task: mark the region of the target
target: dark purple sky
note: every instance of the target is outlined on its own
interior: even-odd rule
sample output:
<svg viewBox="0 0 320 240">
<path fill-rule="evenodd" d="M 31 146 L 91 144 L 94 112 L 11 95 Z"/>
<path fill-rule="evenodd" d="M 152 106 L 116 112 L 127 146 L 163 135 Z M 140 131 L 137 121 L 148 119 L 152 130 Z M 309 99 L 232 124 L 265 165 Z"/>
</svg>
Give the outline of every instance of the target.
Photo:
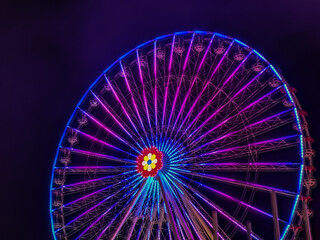
<svg viewBox="0 0 320 240">
<path fill-rule="evenodd" d="M 1 131 L 1 173 L 2 185 L 1 198 L 2 202 L 0 239 L 51 239 L 48 209 L 50 176 L 56 148 L 66 123 L 77 103 L 85 91 L 104 69 L 129 50 L 142 43 L 155 37 L 176 31 L 191 30 L 203 30 L 219 32 L 239 39 L 259 51 L 272 63 L 281 70 L 287 81 L 299 91 L 297 95 L 303 107 L 309 114 L 308 119 L 312 135 L 317 141 L 314 145 L 320 155 L 319 143 L 320 95 L 320 4 L 317 0 L 293 1 L 241 1 L 237 0 L 203 1 L 132 1 L 119 0 L 115 1 L 35 1 L 13 2 L 1 4 L 0 11 L 1 28 L 0 41 L 0 49 Z M 313 193 L 314 200 L 312 206 L 317 212 L 312 220 L 315 239 L 320 239 L 320 228 L 316 229 L 316 225 L 320 226 L 320 188 Z M 319 157 L 315 161 L 319 170 Z"/>
</svg>

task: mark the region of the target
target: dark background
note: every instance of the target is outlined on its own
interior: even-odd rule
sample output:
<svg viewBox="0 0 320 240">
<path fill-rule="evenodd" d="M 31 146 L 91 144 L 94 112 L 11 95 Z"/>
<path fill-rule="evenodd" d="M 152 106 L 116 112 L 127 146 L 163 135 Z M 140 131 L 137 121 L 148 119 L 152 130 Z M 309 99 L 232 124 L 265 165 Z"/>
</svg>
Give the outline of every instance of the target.
<svg viewBox="0 0 320 240">
<path fill-rule="evenodd" d="M 274 65 L 281 69 L 284 76 L 290 84 L 298 89 L 298 97 L 303 107 L 309 114 L 308 119 L 312 135 L 316 141 L 314 148 L 319 149 L 320 87 L 320 4 L 317 0 L 292 1 L 287 0 L 277 1 L 241 1 L 237 0 L 203 1 L 134 1 L 116 0 L 114 1 L 32 1 L 1 3 L 0 8 L 0 72 L 1 108 L 0 118 L 1 134 L 0 169 L 1 182 L 0 239 L 51 239 L 49 215 L 49 187 L 52 164 L 58 143 L 66 123 L 77 103 L 85 91 L 104 69 L 129 50 L 142 43 L 155 37 L 176 31 L 193 30 L 215 31 L 237 38 L 260 52 Z M 311 206 L 316 211 L 312 221 L 315 240 L 320 238 L 320 187 L 313 192 L 314 199 Z M 315 160 L 316 167 L 320 169 L 319 156 Z M 318 179 L 320 172 L 315 172 Z"/>
</svg>

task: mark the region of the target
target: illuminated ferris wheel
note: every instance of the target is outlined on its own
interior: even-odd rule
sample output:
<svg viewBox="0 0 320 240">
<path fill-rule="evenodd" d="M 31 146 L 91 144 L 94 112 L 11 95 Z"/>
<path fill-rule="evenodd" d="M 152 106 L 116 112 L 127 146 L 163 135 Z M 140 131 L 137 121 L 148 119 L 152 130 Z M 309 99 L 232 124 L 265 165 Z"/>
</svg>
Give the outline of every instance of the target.
<svg viewBox="0 0 320 240">
<path fill-rule="evenodd" d="M 196 31 L 176 33 L 160 37 L 139 46 L 126 54 L 110 66 L 93 84 L 80 101 L 67 124 L 59 145 L 53 169 L 50 193 L 50 210 L 54 239 L 245 239 L 294 239 L 303 226 L 308 240 L 312 238 L 308 221 L 312 211 L 308 209 L 311 188 L 315 186 L 312 143 L 305 117 L 306 113 L 301 108 L 295 96 L 295 91 L 265 58 L 256 51 L 238 40 L 216 33 Z"/>
</svg>

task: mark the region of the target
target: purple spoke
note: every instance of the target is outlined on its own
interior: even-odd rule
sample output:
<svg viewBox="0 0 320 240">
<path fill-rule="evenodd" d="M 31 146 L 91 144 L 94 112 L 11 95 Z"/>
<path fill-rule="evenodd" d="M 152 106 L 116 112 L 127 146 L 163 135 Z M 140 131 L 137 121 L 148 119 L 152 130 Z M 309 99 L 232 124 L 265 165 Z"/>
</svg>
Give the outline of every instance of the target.
<svg viewBox="0 0 320 240">
<path fill-rule="evenodd" d="M 187 179 L 195 183 L 199 186 L 204 187 L 204 188 L 209 190 L 215 193 L 231 200 L 241 205 L 249 208 L 264 215 L 268 217 L 273 218 L 273 215 L 268 213 L 249 204 L 239 200 L 238 199 L 231 196 L 227 194 L 215 189 L 204 184 L 191 179 L 184 177 Z M 278 219 L 282 222 L 288 224 L 284 220 Z"/>
<path fill-rule="evenodd" d="M 186 95 L 180 108 L 180 110 L 176 118 L 175 122 L 173 126 L 173 130 L 179 119 L 180 114 L 181 114 L 184 109 L 186 102 L 189 96 L 200 71 L 202 67 L 208 52 L 210 48 L 212 43 L 215 36 L 214 34 L 213 34 L 205 52 L 200 63 L 197 71 L 190 86 Z"/>
<path fill-rule="evenodd" d="M 146 182 L 150 179 L 144 179 L 141 186 L 139 190 L 132 200 L 132 201 L 121 221 L 113 235 L 111 239 L 112 240 L 114 240 L 125 222 L 127 219 L 132 210 L 141 194 L 142 190 L 143 191 L 146 184 Z M 97 238 L 97 240 L 101 238 L 104 233 L 106 229 L 104 229 L 99 235 Z M 150 188 L 150 184 L 148 184 L 149 189 Z"/>
<path fill-rule="evenodd" d="M 158 82 L 157 75 L 157 56 L 156 58 L 157 49 L 156 45 L 157 41 L 154 41 L 154 74 L 155 82 L 154 93 L 154 97 L 155 115 L 155 122 L 156 140 L 156 146 L 158 146 L 158 115 L 157 117 L 158 111 L 158 107 L 157 86 L 158 85 L 157 82 Z"/>
<path fill-rule="evenodd" d="M 124 77 L 127 88 L 131 96 L 131 100 L 132 102 L 137 115 L 141 126 L 146 136 L 147 140 L 149 144 L 149 147 L 151 147 L 147 134 L 145 131 L 145 128 L 139 112 L 134 96 L 130 86 L 129 81 L 127 77 L 126 73 L 124 69 L 121 61 L 120 60 L 120 65 L 122 72 L 122 73 Z"/>
<path fill-rule="evenodd" d="M 175 95 L 171 111 L 168 122 L 168 126 L 169 126 L 174 112 L 175 111 L 175 107 L 177 99 L 180 89 L 184 76 L 185 71 L 187 64 L 187 63 L 189 59 L 190 52 L 192 48 L 193 40 L 194 40 L 195 32 L 192 36 L 189 46 L 188 50 L 184 63 L 180 79 Z"/>
<path fill-rule="evenodd" d="M 175 41 L 175 35 L 173 35 L 171 49 L 170 58 L 168 68 L 168 74 L 167 81 L 165 89 L 164 103 L 162 117 L 162 123 L 161 134 L 161 138 L 163 137 L 163 133 L 164 121 L 166 113 L 166 108 L 168 92 L 169 84 L 170 80 L 170 76 L 172 65 L 173 54 Z"/>
<path fill-rule="evenodd" d="M 218 176 L 214 175 L 191 172 L 180 171 L 179 168 L 175 170 L 178 171 L 184 174 L 201 177 L 207 179 L 209 179 L 215 181 L 222 182 L 237 186 L 243 187 L 247 187 L 255 189 L 262 191 L 269 192 L 274 191 L 279 194 L 282 195 L 290 197 L 295 197 L 296 193 L 286 190 L 258 184 L 250 182 L 244 182 L 239 180 Z M 177 174 L 180 176 L 184 176 L 182 175 L 171 171 L 171 173 Z"/>
<path fill-rule="evenodd" d="M 136 158 L 138 156 L 136 155 L 135 155 L 129 152 L 123 150 L 113 145 L 99 139 L 92 136 L 81 131 L 80 130 L 69 127 L 71 130 L 76 132 L 92 140 L 108 147 L 119 151 L 132 156 Z"/>
<path fill-rule="evenodd" d="M 79 235 L 78 236 L 76 239 L 78 239 L 82 236 L 89 230 L 99 221 L 108 213 L 110 212 L 110 210 L 116 206 L 118 202 L 119 202 L 124 199 L 126 199 L 124 198 L 135 189 L 139 183 L 138 182 L 135 186 L 130 189 L 127 193 L 111 206 L 93 222 Z M 137 193 L 137 190 L 133 195 L 134 197 Z M 112 220 L 111 223 L 113 222 Z"/>
<path fill-rule="evenodd" d="M 241 114 L 246 110 L 258 103 L 266 98 L 270 97 L 274 92 L 278 91 L 280 87 L 279 87 L 275 89 L 266 94 L 257 100 L 253 102 L 244 108 L 242 109 L 236 114 L 224 120 L 214 127 L 207 131 L 195 140 L 193 140 L 191 144 L 195 144 L 197 142 L 201 139 L 203 138 L 216 129 L 218 128 L 216 127 L 220 127 L 222 126 L 228 122 L 232 119 L 235 118 Z M 204 126 L 200 126 L 189 135 L 189 137 L 190 137 L 199 130 L 199 129 Z M 221 108 L 217 109 L 220 111 Z"/>
<path fill-rule="evenodd" d="M 111 195 L 105 198 L 97 204 L 96 204 L 78 216 L 69 222 L 64 225 L 65 226 L 55 231 L 57 232 L 63 229 L 68 226 L 72 223 L 74 222 L 91 211 L 102 204 L 106 201 L 120 192 L 124 189 L 128 187 L 134 183 L 134 180 L 127 185 L 114 193 Z M 95 192 L 90 194 L 75 200 L 74 201 L 64 205 L 63 207 L 65 207 L 69 205 L 74 203 L 75 202 L 82 200 L 86 198 L 90 195 L 94 194 L 98 191 Z M 142 183 L 142 179 L 140 179 L 140 181 L 133 187 L 128 191 L 132 191 L 141 181 Z M 113 185 L 106 187 L 109 188 Z M 100 191 L 98 192 L 102 191 L 103 190 L 98 190 Z M 104 190 L 106 189 L 102 189 Z"/>
<path fill-rule="evenodd" d="M 120 105 L 123 111 L 128 119 L 135 130 L 138 135 L 139 133 L 139 132 L 137 128 L 133 122 L 131 118 L 123 104 L 118 95 L 114 89 L 110 82 L 106 76 L 107 75 L 104 75 L 105 79 L 106 80 L 108 85 L 112 91 L 112 92 L 115 97 L 117 101 Z"/>
<path fill-rule="evenodd" d="M 108 155 L 98 153 L 94 152 L 87 151 L 73 148 L 65 147 L 61 147 L 61 148 L 69 150 L 72 152 L 79 154 L 92 156 L 94 157 L 116 161 L 123 163 L 123 162 L 128 163 L 136 164 L 136 161 L 134 160 L 122 158 L 120 158 Z"/>
<path fill-rule="evenodd" d="M 143 95 L 143 99 L 145 107 L 146 114 L 148 122 L 150 129 L 152 129 L 151 124 L 149 113 L 147 102 L 147 99 L 145 90 L 145 86 L 142 74 L 142 70 L 141 68 L 139 55 L 138 48 L 136 51 L 136 56 L 138 64 L 139 73 L 140 79 L 142 86 Z"/>
<path fill-rule="evenodd" d="M 119 174 L 106 176 L 106 177 L 97 178 L 84 181 L 71 184 L 60 186 L 62 187 L 56 188 L 52 188 L 55 189 L 63 189 L 61 188 L 65 189 L 76 186 L 81 185 L 87 184 L 89 183 L 96 182 L 104 180 L 111 178 L 115 178 L 120 176 L 123 175 L 135 172 L 136 171 L 126 171 L 128 172 L 124 172 Z"/>
<path fill-rule="evenodd" d="M 140 151 L 136 149 L 133 145 L 128 142 L 120 136 L 110 129 L 108 128 L 103 124 L 91 115 L 85 111 L 80 108 L 79 109 L 80 111 L 88 117 L 95 123 L 113 136 L 115 137 L 122 142 L 127 145 L 132 149 L 138 153 L 139 155 L 140 153 Z"/>
<path fill-rule="evenodd" d="M 60 167 L 55 167 L 55 169 L 64 169 L 66 173 L 99 173 L 124 171 L 128 169 L 129 168 L 135 168 L 137 167 L 133 165 L 130 165 L 126 166 L 84 166 Z M 113 171 L 114 170 L 116 171 Z"/>
<path fill-rule="evenodd" d="M 216 142 L 225 138 L 230 137 L 237 134 L 237 133 L 242 132 L 245 130 L 247 130 L 259 124 L 264 123 L 271 119 L 276 118 L 289 112 L 293 110 L 291 109 L 289 109 L 271 116 L 270 116 L 266 118 L 251 124 L 247 126 L 243 127 L 243 129 L 242 129 L 228 133 L 215 139 L 211 140 L 211 141 L 200 146 L 195 149 L 195 151 L 196 151 L 208 145 L 210 145 Z M 196 142 L 202 137 L 200 137 L 193 142 Z M 228 120 L 226 120 L 221 123 L 225 123 Z M 221 124 L 220 122 L 217 126 Z"/>
<path fill-rule="evenodd" d="M 219 149 L 205 153 L 201 154 L 197 156 L 193 157 L 182 158 L 182 160 L 176 160 L 171 162 L 174 163 L 180 162 L 187 163 L 187 160 L 188 161 L 202 157 L 211 155 L 229 153 L 227 152 L 232 152 L 237 156 L 239 156 L 244 153 L 247 154 L 248 150 L 252 147 L 256 147 L 258 148 L 254 151 L 260 152 L 264 151 L 269 150 L 270 147 L 290 147 L 297 144 L 296 142 L 294 143 L 287 143 L 286 140 L 297 138 L 300 136 L 298 135 L 290 135 L 292 136 L 287 136 L 279 138 L 271 139 L 263 141 L 251 143 L 250 144 L 223 149 Z M 184 152 L 186 153 L 180 154 L 180 158 L 181 157 L 185 155 L 190 153 L 188 152 Z M 277 146 L 271 145 L 273 144 L 278 144 Z M 286 143 L 286 145 L 280 145 L 284 143 Z"/>
<path fill-rule="evenodd" d="M 179 132 L 181 128 L 187 120 L 196 105 L 198 101 L 202 95 L 202 94 L 205 90 L 213 78 L 213 77 L 217 71 L 220 67 L 220 66 L 231 48 L 234 42 L 233 40 L 228 47 L 224 54 L 221 58 L 219 62 L 213 71 L 211 75 L 207 81 L 207 82 L 194 102 L 187 114 L 180 126 L 178 130 L 178 132 Z M 203 110 L 201 110 L 199 114 L 203 114 L 202 113 L 205 109 L 204 107 Z M 187 129 L 183 132 L 186 132 L 189 127 L 187 127 Z M 208 101 L 211 102 L 211 99 Z M 215 93 L 214 96 L 216 95 Z M 212 99 L 213 101 L 213 98 Z M 189 125 L 190 127 L 190 124 Z"/>
<path fill-rule="evenodd" d="M 203 109 L 206 109 L 209 105 L 222 90 L 225 85 L 231 80 L 240 67 L 244 66 L 243 65 L 250 56 L 252 54 L 252 50 L 242 61 L 238 66 L 232 73 L 224 82 L 217 92 L 209 101 L 205 106 Z M 191 136 L 200 129 L 218 113 L 223 107 L 227 105 L 227 103 L 221 107 L 208 117 L 197 129 L 193 131 L 190 135 Z M 204 110 L 202 112 L 202 109 L 199 113 L 189 125 L 190 128 L 199 118 Z M 232 97 L 228 102 L 228 103 L 234 99 Z M 185 129 L 188 130 L 189 128 Z"/>
<path fill-rule="evenodd" d="M 107 104 L 104 104 L 100 98 L 95 94 L 91 91 L 92 94 L 95 98 L 100 104 L 104 109 L 114 120 L 123 130 L 124 131 L 125 131 L 130 138 L 136 141 L 136 137 L 135 139 L 129 132 L 123 125 L 123 124 L 120 123 L 119 119 L 122 119 L 118 116 L 116 117 L 106 105 Z M 140 145 L 136 142 L 137 145 L 142 149 L 143 149 Z"/>
<path fill-rule="evenodd" d="M 232 97 L 228 102 L 221 107 L 217 110 L 219 111 L 226 106 L 233 100 L 242 92 L 252 83 L 260 76 L 269 68 L 269 66 L 265 68 L 257 75 L 243 87 L 233 96 Z M 238 114 L 232 117 L 230 117 L 224 120 L 224 123 L 228 122 L 230 119 L 234 118 L 243 112 L 239 112 Z M 216 127 L 206 132 L 206 134 L 200 136 L 197 140 L 205 136 L 211 132 L 215 129 L 216 129 Z M 197 131 L 193 131 L 193 132 L 190 136 L 196 132 Z M 270 95 L 266 95 L 263 97 L 267 97 Z M 178 139 L 179 141 L 184 134 L 183 135 Z M 192 110 L 195 105 L 191 107 Z M 246 108 L 241 111 L 248 109 Z M 187 131 L 185 129 L 184 133 Z M 197 116 L 199 116 L 200 117 L 199 113 Z M 263 98 L 259 99 L 262 100 Z M 200 96 L 201 95 L 197 96 L 200 97 Z M 257 103 L 256 101 L 255 105 Z M 217 111 L 215 112 L 216 114 L 217 112 Z M 194 120 L 193 123 L 195 120 L 194 118 Z M 191 124 L 193 124 L 192 122 Z M 182 127 L 182 124 L 181 125 Z"/>
<path fill-rule="evenodd" d="M 189 185 L 188 184 L 188 189 L 193 192 L 193 194 L 197 195 L 199 197 L 207 203 L 213 208 L 217 211 L 223 216 L 233 223 L 238 227 L 244 231 L 246 231 L 246 229 L 244 225 L 228 213 L 220 207 L 219 206 L 215 204 L 202 194 L 197 190 Z M 252 236 L 256 238 L 257 239 L 261 239 L 256 234 L 252 233 Z M 171 172 L 173 173 L 172 170 Z"/>
<path fill-rule="evenodd" d="M 258 172 L 265 171 L 273 171 L 277 172 L 284 171 L 300 171 L 300 163 L 286 162 L 259 162 L 245 163 L 233 162 L 229 162 L 227 163 L 211 163 L 189 164 L 185 164 L 185 166 L 182 163 L 182 166 L 179 164 L 181 167 L 187 167 L 185 168 L 189 170 L 191 169 L 205 171 L 219 171 L 217 172 L 226 171 L 260 171 Z"/>
<path fill-rule="evenodd" d="M 130 184 L 131 184 L 136 181 L 142 178 L 138 175 L 140 174 L 135 174 L 132 176 L 127 178 L 116 183 L 103 188 L 89 194 L 72 201 L 73 202 L 71 202 L 64 204 L 63 208 L 67 207 L 82 200 L 89 198 L 91 196 L 95 195 L 115 186 L 131 179 L 135 177 L 136 177 L 135 179 L 130 182 Z"/>
</svg>

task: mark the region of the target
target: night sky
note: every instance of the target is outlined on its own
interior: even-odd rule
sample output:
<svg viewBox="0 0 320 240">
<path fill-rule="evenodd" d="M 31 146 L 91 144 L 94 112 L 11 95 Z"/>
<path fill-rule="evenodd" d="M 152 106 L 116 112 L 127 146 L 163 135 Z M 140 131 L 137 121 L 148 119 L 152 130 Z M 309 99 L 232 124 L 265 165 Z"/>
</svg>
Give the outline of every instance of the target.
<svg viewBox="0 0 320 240">
<path fill-rule="evenodd" d="M 319 152 L 314 162 L 317 168 L 316 177 L 319 178 L 320 132 L 319 122 L 320 116 L 320 3 L 314 0 L 296 1 L 289 0 L 275 1 L 199 1 L 118 1 L 32 1 L 2 3 L 0 7 L 1 30 L 0 44 L 1 136 L 1 200 L 0 239 L 51 239 L 49 215 L 49 188 L 52 166 L 56 149 L 66 123 L 77 103 L 90 85 L 100 74 L 106 68 L 122 55 L 136 46 L 158 36 L 178 31 L 193 30 L 215 31 L 239 39 L 262 53 L 272 64 L 278 68 L 290 84 L 298 90 L 297 96 L 303 108 L 309 113 L 308 120 L 312 136 L 316 141 L 313 147 Z M 320 238 L 320 215 L 320 187 L 313 192 L 313 200 L 311 207 L 316 211 L 312 221 L 315 240 Z"/>
</svg>

